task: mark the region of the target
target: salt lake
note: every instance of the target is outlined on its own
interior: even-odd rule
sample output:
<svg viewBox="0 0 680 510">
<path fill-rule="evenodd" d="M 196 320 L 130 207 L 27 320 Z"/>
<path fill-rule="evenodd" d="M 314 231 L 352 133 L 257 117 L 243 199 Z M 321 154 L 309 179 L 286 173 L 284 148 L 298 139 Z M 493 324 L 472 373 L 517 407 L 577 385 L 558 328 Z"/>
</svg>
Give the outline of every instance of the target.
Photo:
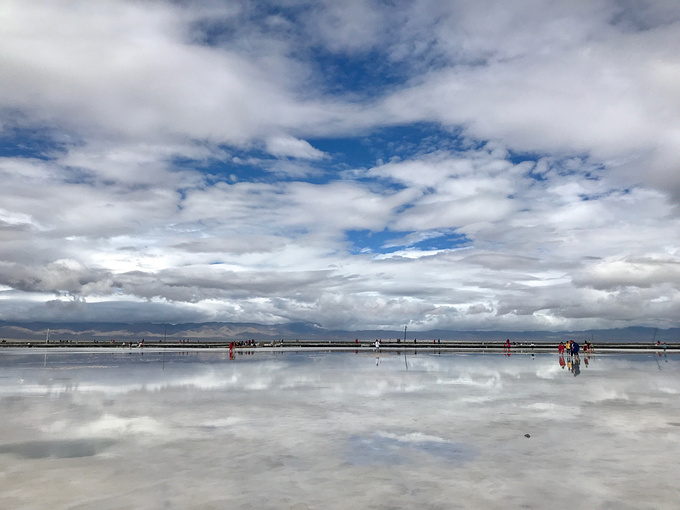
<svg viewBox="0 0 680 510">
<path fill-rule="evenodd" d="M 676 508 L 680 499 L 680 400 L 680 356 L 659 353 L 581 356 L 578 367 L 556 354 L 460 354 L 429 352 L 338 352 L 255 350 L 238 353 L 233 361 L 225 351 L 118 350 L 4 349 L 0 352 L 0 487 L 0 508 L 25 509 L 180 509 L 243 508 L 247 509 L 542 508 Z"/>
</svg>

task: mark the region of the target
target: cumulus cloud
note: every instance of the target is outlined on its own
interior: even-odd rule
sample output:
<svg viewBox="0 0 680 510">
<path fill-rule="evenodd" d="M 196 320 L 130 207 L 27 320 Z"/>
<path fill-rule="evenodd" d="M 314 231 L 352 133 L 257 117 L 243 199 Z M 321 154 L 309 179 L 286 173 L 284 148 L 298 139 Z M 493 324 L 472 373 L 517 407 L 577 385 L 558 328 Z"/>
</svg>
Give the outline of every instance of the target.
<svg viewBox="0 0 680 510">
<path fill-rule="evenodd" d="M 98 293 L 102 291 L 107 292 L 106 285 L 101 285 L 102 280 L 105 280 L 111 276 L 102 270 L 92 270 L 76 260 L 62 259 L 50 263 L 46 266 L 38 268 L 14 263 L 15 264 L 1 263 L 0 268 L 0 282 L 8 287 L 26 292 L 42 292 L 67 293 L 75 295 L 83 293 Z"/>
<path fill-rule="evenodd" d="M 680 260 L 673 258 L 627 257 L 622 260 L 603 260 L 589 267 L 584 272 L 575 278 L 575 283 L 581 283 L 600 290 L 620 289 L 629 287 L 638 288 L 648 288 L 659 285 L 667 285 L 674 287 L 680 283 Z"/>
<path fill-rule="evenodd" d="M 313 147 L 308 142 L 290 137 L 273 137 L 268 140 L 266 146 L 269 153 L 277 157 L 290 157 L 304 159 L 318 160 L 324 158 L 324 153 Z"/>
<path fill-rule="evenodd" d="M 680 111 L 680 67 L 675 49 L 680 45 L 680 9 L 671 3 L 598 0 L 591 2 L 397 2 L 390 6 L 373 0 L 353 0 L 351 9 L 333 2 L 89 1 L 26 2 L 7 0 L 2 7 L 0 57 L 0 293 L 4 319 L 135 320 L 221 320 L 275 322 L 306 320 L 335 328 L 394 327 L 408 321 L 412 328 L 495 329 L 568 329 L 676 323 L 680 291 L 678 234 Z"/>
<path fill-rule="evenodd" d="M 463 31 L 456 34 L 466 39 L 449 51 L 452 56 L 457 48 L 472 61 L 480 58 L 485 64 L 445 66 L 435 70 L 385 99 L 382 107 L 387 114 L 403 121 L 410 121 L 436 118 L 445 123 L 465 125 L 468 133 L 483 139 L 498 139 L 521 151 L 569 154 L 588 153 L 603 161 L 629 157 L 636 163 L 618 166 L 619 179 L 631 185 L 641 182 L 669 190 L 678 198 L 677 180 L 674 176 L 680 161 L 676 159 L 678 98 L 670 92 L 680 84 L 676 56 L 671 49 L 679 42 L 678 12 L 662 25 L 645 30 L 623 30 L 609 21 L 617 15 L 616 5 L 602 2 L 599 6 L 609 17 L 596 13 L 595 24 L 578 30 L 571 30 L 578 19 L 593 23 L 593 19 L 580 8 L 561 21 L 565 26 L 551 26 L 552 14 L 549 9 L 535 9 L 545 18 L 536 20 L 537 13 L 521 20 L 507 15 L 508 20 L 519 20 L 520 27 L 503 24 L 497 34 L 484 42 L 485 49 L 463 46 L 468 40 Z M 521 26 L 539 22 L 539 34 L 521 31 Z M 489 24 L 479 27 L 472 25 L 472 38 L 483 35 Z M 513 47 L 513 36 L 519 34 L 529 39 Z M 541 34 L 540 29 L 546 27 L 555 32 Z M 500 42 L 510 33 L 510 44 Z M 567 34 L 568 40 L 560 41 L 561 34 Z M 549 41 L 540 42 L 540 36 L 549 37 Z M 514 14 L 523 13 L 520 7 Z"/>
<path fill-rule="evenodd" d="M 154 141 L 174 136 L 233 143 L 247 143 L 258 134 L 312 120 L 319 115 L 318 104 L 295 101 L 295 90 L 290 90 L 294 65 L 276 64 L 279 56 L 272 54 L 260 61 L 253 55 L 235 48 L 211 47 L 198 43 L 190 37 L 190 27 L 200 19 L 201 12 L 164 2 L 79 2 L 76 9 L 66 2 L 39 2 L 28 4 L 9 1 L 3 19 L 5 45 L 0 50 L 2 90 L 0 94 L 0 104 L 21 113 L 18 117 L 31 125 L 46 123 L 89 133 L 102 132 L 106 135 Z"/>
</svg>

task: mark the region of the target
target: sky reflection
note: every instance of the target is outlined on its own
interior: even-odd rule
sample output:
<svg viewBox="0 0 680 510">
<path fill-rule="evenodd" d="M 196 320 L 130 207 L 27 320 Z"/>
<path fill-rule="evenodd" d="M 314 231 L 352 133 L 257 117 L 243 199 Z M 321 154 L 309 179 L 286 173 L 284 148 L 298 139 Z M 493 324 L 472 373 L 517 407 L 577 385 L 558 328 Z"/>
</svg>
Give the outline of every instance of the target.
<svg viewBox="0 0 680 510">
<path fill-rule="evenodd" d="M 598 355 L 582 361 L 578 377 L 561 365 L 557 355 L 458 355 L 375 353 L 258 352 L 238 355 L 232 362 L 225 353 L 150 351 L 73 353 L 7 350 L 0 352 L 0 401 L 4 410 L 0 436 L 0 473 L 7 490 L 0 494 L 0 508 L 33 508 L 50 502 L 53 508 L 215 508 L 446 508 L 569 507 L 673 508 L 678 496 L 675 481 L 680 473 L 672 461 L 679 452 L 678 358 L 674 357 Z M 565 480 L 578 489 L 577 495 L 565 490 Z"/>
</svg>

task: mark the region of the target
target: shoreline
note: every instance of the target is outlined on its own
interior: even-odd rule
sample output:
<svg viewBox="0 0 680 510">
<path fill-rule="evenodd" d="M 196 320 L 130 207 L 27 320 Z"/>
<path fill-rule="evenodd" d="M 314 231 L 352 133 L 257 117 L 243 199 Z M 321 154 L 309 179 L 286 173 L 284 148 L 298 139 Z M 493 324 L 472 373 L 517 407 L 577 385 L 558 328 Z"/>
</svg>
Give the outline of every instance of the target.
<svg viewBox="0 0 680 510">
<path fill-rule="evenodd" d="M 230 350 L 230 341 L 196 341 L 192 342 L 146 341 L 142 345 L 137 341 L 57 341 L 47 342 L 23 340 L 3 340 L 0 344 L 0 348 L 20 349 L 71 350 L 85 349 L 128 350 L 132 349 L 139 350 Z M 321 341 L 274 341 L 272 342 L 257 342 L 253 345 L 238 345 L 235 341 L 233 347 L 234 351 L 308 350 L 315 351 L 352 351 L 356 350 L 373 352 L 377 350 L 373 342 Z M 417 351 L 506 353 L 504 342 L 477 342 L 447 341 L 439 343 L 429 342 L 388 342 L 382 341 L 378 350 L 386 352 Z M 649 352 L 660 353 L 664 352 L 663 346 L 649 342 L 632 343 L 628 342 L 593 343 L 594 350 L 591 354 L 607 352 Z M 537 353 L 557 353 L 559 343 L 552 342 L 538 343 L 516 342 L 511 344 L 510 353 L 526 354 Z M 680 343 L 666 343 L 668 353 L 680 352 Z M 590 354 L 583 351 L 581 346 L 580 354 Z"/>
</svg>

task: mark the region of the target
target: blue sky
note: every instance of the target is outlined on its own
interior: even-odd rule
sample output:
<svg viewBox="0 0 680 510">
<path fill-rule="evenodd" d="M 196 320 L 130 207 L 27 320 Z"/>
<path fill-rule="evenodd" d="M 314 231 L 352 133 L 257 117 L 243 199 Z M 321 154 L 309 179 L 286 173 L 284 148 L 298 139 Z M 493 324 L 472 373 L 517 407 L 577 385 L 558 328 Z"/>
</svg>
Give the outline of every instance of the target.
<svg viewBox="0 0 680 510">
<path fill-rule="evenodd" d="M 524 1 L 268 1 L 4 1 L 0 18 L 0 222 L 0 320 L 201 322 L 222 321 L 277 323 L 308 320 L 329 328 L 392 328 L 428 329 L 565 330 L 632 326 L 677 327 L 680 308 L 679 200 L 680 84 L 680 8 L 671 2 L 597 0 L 589 3 Z"/>
</svg>

